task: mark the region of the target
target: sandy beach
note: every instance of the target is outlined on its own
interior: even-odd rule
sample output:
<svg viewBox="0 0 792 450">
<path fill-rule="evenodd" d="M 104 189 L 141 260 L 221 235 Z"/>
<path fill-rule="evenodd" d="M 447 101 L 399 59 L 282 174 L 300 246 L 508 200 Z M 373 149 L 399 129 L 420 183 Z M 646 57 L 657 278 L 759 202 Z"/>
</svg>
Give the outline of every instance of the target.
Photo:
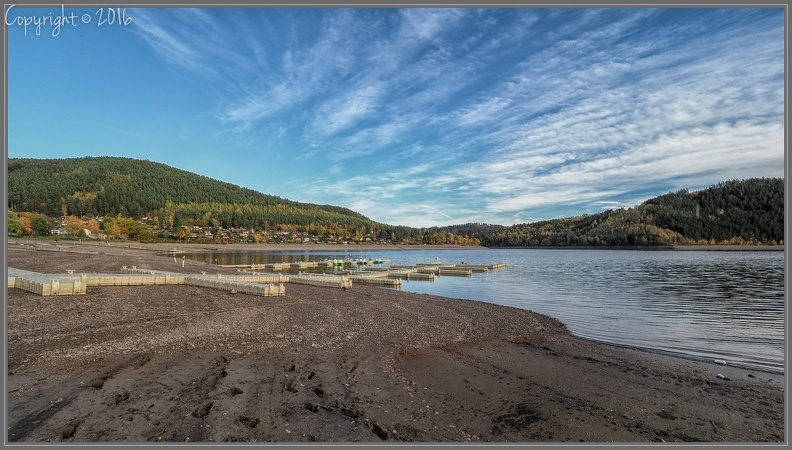
<svg viewBox="0 0 792 450">
<path fill-rule="evenodd" d="M 7 290 L 7 442 L 479 442 L 730 442 L 785 443 L 785 375 L 740 369 L 712 362 L 681 359 L 658 353 L 617 347 L 576 338 L 559 321 L 527 310 L 360 285 L 344 290 L 287 283 L 284 297 L 262 297 L 191 286 L 90 287 L 86 295 L 43 297 L 17 289 Z M 87 272 L 120 272 L 121 265 L 188 273 L 233 273 L 237 271 L 190 260 L 176 264 L 165 253 L 175 245 L 12 242 L 8 246 L 7 266 L 44 273 Z M 230 245 L 176 245 L 181 252 L 227 250 Z M 294 250 L 280 246 L 255 246 L 256 250 Z M 337 249 L 297 244 L 296 249 Z M 364 246 L 339 246 L 360 251 Z"/>
</svg>

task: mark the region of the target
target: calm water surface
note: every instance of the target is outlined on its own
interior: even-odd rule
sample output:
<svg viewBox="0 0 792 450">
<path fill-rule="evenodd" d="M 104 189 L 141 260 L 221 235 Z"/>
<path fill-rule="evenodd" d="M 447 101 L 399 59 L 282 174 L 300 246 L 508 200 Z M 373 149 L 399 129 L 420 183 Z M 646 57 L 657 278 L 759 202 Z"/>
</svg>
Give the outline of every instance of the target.
<svg viewBox="0 0 792 450">
<path fill-rule="evenodd" d="M 730 364 L 779 372 L 784 371 L 785 307 L 784 252 L 658 251 L 528 249 L 429 250 L 398 250 L 270 252 L 199 253 L 187 257 L 222 264 L 243 264 L 306 261 L 317 261 L 329 258 L 388 258 L 395 264 L 413 264 L 437 259 L 445 263 L 488 264 L 504 261 L 506 268 L 475 274 L 470 278 L 449 276 L 439 277 L 433 282 L 403 280 L 401 290 L 482 301 L 535 311 L 562 320 L 575 335 L 605 342 L 671 352 L 698 359 L 724 359 Z"/>
</svg>

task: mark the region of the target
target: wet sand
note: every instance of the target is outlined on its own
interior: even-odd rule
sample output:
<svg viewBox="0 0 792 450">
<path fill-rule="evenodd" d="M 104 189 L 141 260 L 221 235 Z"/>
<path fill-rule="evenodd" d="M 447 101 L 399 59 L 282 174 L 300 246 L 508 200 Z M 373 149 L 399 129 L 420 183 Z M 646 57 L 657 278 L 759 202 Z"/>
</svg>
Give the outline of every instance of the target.
<svg viewBox="0 0 792 450">
<path fill-rule="evenodd" d="M 189 286 L 91 287 L 85 296 L 43 297 L 16 289 L 8 289 L 7 309 L 8 369 L 6 384 L 9 442 L 624 442 L 785 442 L 785 376 L 600 344 L 572 336 L 561 323 L 548 317 L 515 308 L 358 285 L 346 290 L 287 284 L 285 297 L 260 297 Z M 82 272 L 119 272 L 122 265 L 190 273 L 236 273 L 232 270 L 193 261 L 177 262 L 161 253 L 171 246 L 78 245 L 69 243 L 12 244 L 8 245 L 8 266 L 47 273 Z"/>
</svg>

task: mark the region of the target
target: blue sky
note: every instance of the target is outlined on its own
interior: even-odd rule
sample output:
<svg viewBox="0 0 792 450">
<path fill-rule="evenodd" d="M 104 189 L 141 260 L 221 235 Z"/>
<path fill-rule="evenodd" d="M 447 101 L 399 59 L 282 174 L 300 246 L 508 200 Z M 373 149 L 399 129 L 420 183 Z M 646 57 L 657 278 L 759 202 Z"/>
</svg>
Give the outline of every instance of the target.
<svg viewBox="0 0 792 450">
<path fill-rule="evenodd" d="M 784 17 L 782 8 L 534 8 L 359 8 L 277 9 L 273 8 L 201 9 L 175 8 L 114 10 L 114 24 L 97 22 L 111 18 L 107 9 L 66 7 L 14 8 L 7 12 L 8 157 L 51 158 L 112 155 L 147 159 L 292 200 L 348 207 L 382 223 L 420 227 L 478 222 L 509 225 L 633 206 L 651 197 L 680 189 L 700 189 L 724 180 L 784 176 Z M 51 23 L 62 14 L 76 18 L 56 28 Z M 48 17 L 41 29 L 21 23 Z"/>
</svg>

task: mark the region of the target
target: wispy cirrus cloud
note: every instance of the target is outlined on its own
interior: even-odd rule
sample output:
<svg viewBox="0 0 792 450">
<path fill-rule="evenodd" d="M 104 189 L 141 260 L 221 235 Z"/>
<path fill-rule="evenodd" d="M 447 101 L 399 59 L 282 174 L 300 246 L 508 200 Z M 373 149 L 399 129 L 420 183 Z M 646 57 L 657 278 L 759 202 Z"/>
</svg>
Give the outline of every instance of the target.
<svg viewBox="0 0 792 450">
<path fill-rule="evenodd" d="M 146 8 L 135 8 L 130 14 L 135 15 L 134 26 L 129 29 L 150 46 L 166 63 L 185 70 L 191 74 L 206 78 L 216 82 L 223 80 L 232 81 L 237 79 L 230 74 L 247 74 L 257 69 L 255 65 L 250 63 L 249 53 L 239 50 L 236 36 L 226 27 L 224 22 L 203 9 L 189 8 L 150 9 Z"/>
<path fill-rule="evenodd" d="M 264 142 L 275 141 L 299 164 L 293 167 L 298 180 L 312 180 L 304 193 L 319 203 L 339 202 L 381 221 L 419 225 L 443 224 L 449 219 L 506 223 L 555 211 L 580 211 L 581 205 L 623 205 L 651 192 L 713 184 L 728 177 L 783 175 L 783 19 L 764 10 L 675 10 L 655 8 L 561 10 L 557 9 L 431 9 L 359 10 L 342 8 L 322 11 L 258 13 L 243 17 L 186 10 L 165 18 L 146 13 L 138 35 L 172 65 L 216 81 L 220 77 L 228 95 L 218 100 L 217 117 L 222 126 Z M 207 37 L 191 42 L 188 24 L 200 23 Z"/>
<path fill-rule="evenodd" d="M 208 70 L 211 68 L 204 64 L 202 53 L 192 45 L 177 31 L 171 26 L 172 22 L 167 20 L 163 21 L 161 16 L 145 9 L 134 12 L 137 18 L 132 32 L 139 36 L 148 44 L 164 59 L 170 63 L 192 70 Z"/>
<path fill-rule="evenodd" d="M 366 119 L 371 118 L 376 115 L 381 106 L 381 99 L 383 95 L 383 89 L 381 83 L 376 82 L 362 86 L 357 86 L 340 96 L 331 99 L 320 106 L 317 110 L 311 126 L 313 130 L 321 136 L 326 137 L 333 136 L 354 126 Z"/>
<path fill-rule="evenodd" d="M 399 10 L 401 21 L 398 34 L 400 38 L 407 40 L 415 39 L 431 41 L 451 28 L 464 17 L 467 11 L 463 9 L 408 9 Z"/>
</svg>

